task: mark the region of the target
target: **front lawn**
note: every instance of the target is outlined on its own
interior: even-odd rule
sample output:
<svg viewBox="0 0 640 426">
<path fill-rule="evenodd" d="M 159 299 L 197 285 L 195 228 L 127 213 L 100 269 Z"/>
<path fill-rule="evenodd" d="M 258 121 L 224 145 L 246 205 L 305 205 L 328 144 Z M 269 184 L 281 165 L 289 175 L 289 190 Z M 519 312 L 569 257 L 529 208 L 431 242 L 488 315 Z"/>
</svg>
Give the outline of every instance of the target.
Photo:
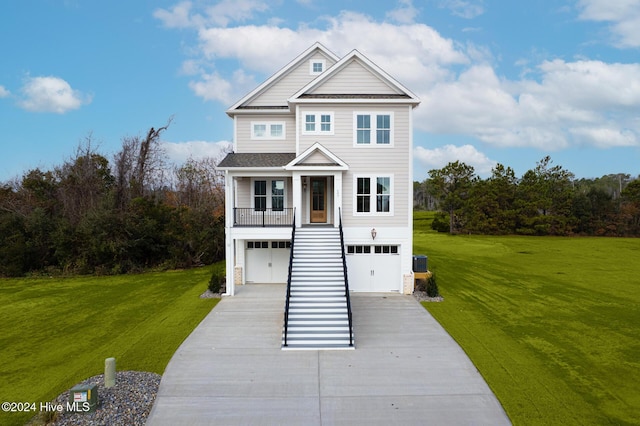
<svg viewBox="0 0 640 426">
<path fill-rule="evenodd" d="M 147 371 L 162 374 L 169 360 L 182 342 L 216 304 L 219 299 L 201 299 L 197 297 L 206 290 L 212 267 L 191 270 L 102 277 L 15 279 L 0 279 L 0 378 L 0 400 L 6 401 L 38 403 L 49 401 L 81 380 L 104 372 L 104 359 L 110 357 L 116 357 L 117 370 L 130 370 Z M 22 424 L 36 413 L 31 412 L 19 414 L 2 412 L 0 416 L 0 425 Z"/>
<path fill-rule="evenodd" d="M 445 300 L 441 303 L 423 303 L 428 310 L 464 349 L 490 385 L 515 425 L 561 424 L 566 425 L 613 425 L 640 424 L 640 299 L 640 239 L 594 238 L 455 236 L 434 233 L 428 227 L 428 213 L 415 213 L 414 253 L 429 255 L 429 269 L 436 271 L 439 289 Z"/>
</svg>

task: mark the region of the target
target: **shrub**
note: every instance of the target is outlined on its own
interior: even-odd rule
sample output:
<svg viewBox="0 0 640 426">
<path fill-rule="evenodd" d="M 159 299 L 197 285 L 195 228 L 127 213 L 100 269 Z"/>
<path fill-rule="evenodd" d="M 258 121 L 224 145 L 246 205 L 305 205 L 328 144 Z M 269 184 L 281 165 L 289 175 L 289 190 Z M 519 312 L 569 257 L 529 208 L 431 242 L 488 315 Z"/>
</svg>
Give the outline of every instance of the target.
<svg viewBox="0 0 640 426">
<path fill-rule="evenodd" d="M 218 269 L 215 269 L 212 274 L 208 284 L 208 289 L 213 293 L 220 293 L 222 287 L 225 282 L 225 277 L 224 272 Z"/>
<path fill-rule="evenodd" d="M 430 277 L 426 280 L 426 292 L 429 297 L 436 297 L 440 296 L 439 291 L 437 284 L 435 270 Z"/>
</svg>

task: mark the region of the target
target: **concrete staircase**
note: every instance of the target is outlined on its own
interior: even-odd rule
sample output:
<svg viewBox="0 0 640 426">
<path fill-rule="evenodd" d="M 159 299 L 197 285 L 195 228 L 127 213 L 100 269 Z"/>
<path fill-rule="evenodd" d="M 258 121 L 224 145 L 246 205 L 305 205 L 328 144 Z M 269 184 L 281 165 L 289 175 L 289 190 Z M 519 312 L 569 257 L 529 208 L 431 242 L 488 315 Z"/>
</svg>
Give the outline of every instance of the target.
<svg viewBox="0 0 640 426">
<path fill-rule="evenodd" d="M 287 346 L 284 345 L 284 329 L 282 349 L 353 349 L 354 345 L 350 345 L 349 322 L 340 236 L 338 228 L 324 228 L 298 228 L 295 235 L 288 320 L 287 329 Z"/>
</svg>

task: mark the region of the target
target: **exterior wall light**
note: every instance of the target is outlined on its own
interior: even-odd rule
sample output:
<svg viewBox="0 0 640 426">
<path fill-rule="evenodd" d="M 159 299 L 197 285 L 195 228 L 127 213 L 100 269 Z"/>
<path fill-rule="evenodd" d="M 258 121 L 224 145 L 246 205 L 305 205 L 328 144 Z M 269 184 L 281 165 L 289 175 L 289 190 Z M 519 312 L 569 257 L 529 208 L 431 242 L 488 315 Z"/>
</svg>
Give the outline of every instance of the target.
<svg viewBox="0 0 640 426">
<path fill-rule="evenodd" d="M 373 240 L 375 240 L 376 236 L 377 236 L 377 232 L 375 228 L 372 228 L 371 231 L 371 235 Z"/>
</svg>

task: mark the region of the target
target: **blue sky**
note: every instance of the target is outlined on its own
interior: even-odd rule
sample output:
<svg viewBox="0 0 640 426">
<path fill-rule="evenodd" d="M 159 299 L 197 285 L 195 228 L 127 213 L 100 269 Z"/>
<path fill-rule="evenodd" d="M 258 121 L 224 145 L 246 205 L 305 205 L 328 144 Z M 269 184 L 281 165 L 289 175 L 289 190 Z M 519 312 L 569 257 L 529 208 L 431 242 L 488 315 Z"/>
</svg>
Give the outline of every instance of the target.
<svg viewBox="0 0 640 426">
<path fill-rule="evenodd" d="M 98 150 L 110 158 L 120 147 L 122 137 L 141 135 L 150 127 L 160 127 L 173 115 L 172 125 L 162 136 L 168 157 L 179 164 L 189 157 L 214 156 L 232 139 L 232 122 L 223 111 L 317 40 L 340 56 L 356 48 L 419 96 L 423 103 L 415 110 L 414 179 L 423 181 L 429 170 L 459 159 L 473 166 L 485 178 L 497 162 L 513 168 L 519 177 L 546 155 L 579 177 L 597 177 L 611 173 L 640 174 L 640 0 L 548 0 L 526 1 L 470 0 L 400 0 L 396 1 L 344 0 L 177 0 L 96 1 L 90 0 L 7 0 L 0 2 L 0 136 L 0 182 L 10 179 L 36 167 L 48 169 L 70 158 L 80 142 L 90 136 Z"/>
</svg>

